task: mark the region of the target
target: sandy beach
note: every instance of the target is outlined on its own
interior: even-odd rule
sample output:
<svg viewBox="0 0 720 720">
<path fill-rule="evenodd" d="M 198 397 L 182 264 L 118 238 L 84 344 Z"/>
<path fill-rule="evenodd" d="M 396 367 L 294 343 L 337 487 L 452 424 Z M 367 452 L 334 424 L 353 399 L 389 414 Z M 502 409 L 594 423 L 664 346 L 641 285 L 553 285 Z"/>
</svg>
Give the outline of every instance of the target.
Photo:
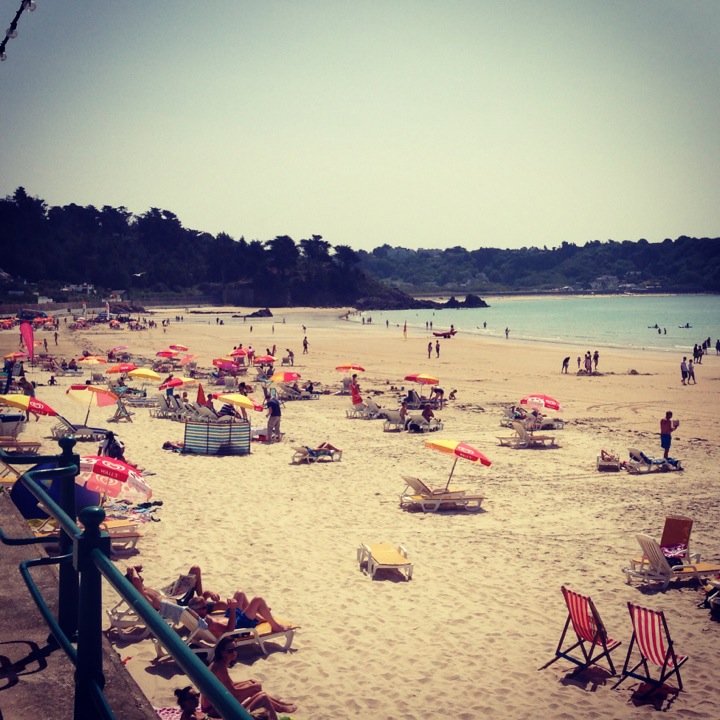
<svg viewBox="0 0 720 720">
<path fill-rule="evenodd" d="M 183 441 L 183 424 L 150 417 L 148 409 L 135 409 L 132 423 L 116 424 L 129 460 L 152 472 L 153 499 L 164 503 L 145 528 L 138 555 L 118 562 L 121 567 L 142 563 L 147 584 L 159 588 L 195 563 L 202 567 L 206 586 L 228 597 L 236 589 L 265 597 L 276 615 L 301 625 L 290 653 L 242 651 L 233 678 L 258 677 L 270 693 L 298 703 L 297 719 L 473 718 L 638 718 L 666 709 L 702 720 L 714 718 L 718 625 L 698 603 L 704 595 L 693 581 L 662 591 L 627 584 L 622 569 L 638 552 L 636 532 L 659 538 L 668 513 L 693 517 L 692 547 L 704 560 L 720 561 L 720 504 L 717 493 L 717 405 L 720 359 L 713 351 L 696 370 L 697 386 L 682 386 L 676 355 L 600 348 L 599 375 L 577 376 L 575 357 L 596 349 L 458 336 L 441 342 L 440 358 L 427 356 L 428 333 L 344 320 L 341 310 L 273 310 L 274 318 L 232 322 L 229 309 L 175 321 L 177 310 L 155 312 L 153 319 L 171 318 L 170 326 L 142 332 L 112 331 L 106 326 L 72 333 L 62 326 L 57 349 L 46 332 L 50 350 L 68 358 L 124 344 L 133 355 L 149 358 L 171 343 L 184 343 L 205 368 L 240 342 L 262 352 L 276 344 L 278 358 L 290 346 L 301 378 L 338 391 L 344 374 L 334 368 L 345 361 L 364 365 L 360 386 L 382 406 L 396 409 L 404 375 L 425 371 L 438 377 L 446 395 L 457 388 L 457 399 L 438 412 L 445 429 L 432 436 L 466 441 L 492 460 L 491 468 L 459 460 L 452 483 L 485 496 L 481 512 L 426 514 L 399 509 L 403 475 L 414 475 L 435 486 L 446 483 L 453 459 L 423 447 L 424 435 L 383 432 L 382 420 L 346 419 L 350 397 L 327 394 L 314 401 L 285 402 L 282 419 L 283 443 L 253 443 L 250 456 L 219 458 L 184 455 L 161 449 L 165 441 Z M 627 601 L 664 609 L 678 651 L 691 657 L 683 668 L 684 692 L 637 699 L 638 680 L 628 679 L 615 691 L 610 673 L 595 668 L 570 679 L 571 663 L 561 660 L 541 672 L 538 668 L 552 658 L 567 615 L 561 585 L 592 597 L 611 636 L 624 642 L 612 659 L 621 668 L 632 633 Z M 554 432 L 558 447 L 532 450 L 500 447 L 497 437 L 512 434 L 500 426 L 501 408 L 530 393 L 545 393 L 561 400 L 565 429 Z M 626 459 L 629 446 L 660 456 L 659 422 L 668 409 L 680 420 L 670 454 L 682 460 L 685 471 L 637 475 L 596 471 L 595 460 L 602 447 Z M 173 689 L 188 683 L 173 662 L 155 663 L 151 640 L 116 644 L 130 671 L 155 706 L 174 705 Z M 358 543 L 385 542 L 406 546 L 415 571 L 409 583 L 385 574 L 373 581 L 356 564 Z M 64 393 L 73 380 L 61 376 L 56 387 L 46 386 L 50 373 L 27 369 L 38 396 L 72 421 L 82 422 L 86 410 Z M 314 445 L 326 440 L 343 450 L 341 462 L 292 465 L 293 445 Z M 46 452 L 58 447 L 49 439 L 52 417 L 28 423 L 21 439 L 42 439 Z M 17 349 L 18 331 L 0 333 L 2 354 Z M 107 427 L 108 410 L 92 409 L 89 424 Z M 571 355 L 570 374 L 559 373 L 563 356 Z M 309 341 L 309 354 L 301 354 L 304 333 Z M 86 442 L 80 453 L 93 453 L 97 447 Z M 107 607 L 117 600 L 106 588 Z"/>
</svg>

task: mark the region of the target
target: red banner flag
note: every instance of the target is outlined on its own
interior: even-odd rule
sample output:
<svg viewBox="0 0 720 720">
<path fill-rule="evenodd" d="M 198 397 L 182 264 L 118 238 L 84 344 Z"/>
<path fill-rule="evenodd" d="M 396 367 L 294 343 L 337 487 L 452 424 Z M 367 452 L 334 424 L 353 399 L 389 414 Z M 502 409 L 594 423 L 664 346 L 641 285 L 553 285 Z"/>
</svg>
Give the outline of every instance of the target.
<svg viewBox="0 0 720 720">
<path fill-rule="evenodd" d="M 20 326 L 20 333 L 23 339 L 26 349 L 31 361 L 34 359 L 34 334 L 32 326 L 29 322 L 23 322 Z"/>
</svg>

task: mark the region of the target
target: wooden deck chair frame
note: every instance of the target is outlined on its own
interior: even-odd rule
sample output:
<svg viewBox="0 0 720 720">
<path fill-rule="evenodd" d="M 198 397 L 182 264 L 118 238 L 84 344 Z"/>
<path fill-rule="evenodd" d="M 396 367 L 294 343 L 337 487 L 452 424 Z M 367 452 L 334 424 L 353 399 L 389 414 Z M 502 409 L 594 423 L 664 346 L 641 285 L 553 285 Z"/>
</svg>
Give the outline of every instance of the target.
<svg viewBox="0 0 720 720">
<path fill-rule="evenodd" d="M 677 655 L 663 611 L 646 608 L 627 602 L 633 628 L 633 633 L 619 681 L 612 688 L 616 688 L 629 676 L 652 685 L 654 687 L 646 695 L 663 686 L 668 679 L 676 674 L 679 692 L 683 689 L 680 667 L 687 661 L 688 656 Z M 640 661 L 629 669 L 632 653 L 635 646 L 640 655 Z M 660 668 L 660 677 L 653 678 L 650 672 L 649 663 Z M 644 672 L 637 672 L 640 667 Z"/>
<path fill-rule="evenodd" d="M 562 586 L 562 591 L 568 610 L 568 616 L 555 653 L 555 657 L 540 669 L 544 669 L 561 658 L 568 660 L 579 666 L 573 671 L 572 675 L 578 674 L 592 665 L 598 665 L 599 661 L 605 658 L 613 675 L 617 674 L 610 654 L 620 646 L 621 642 L 608 637 L 606 630 L 598 612 L 591 598 L 577 593 Z M 571 628 L 575 635 L 577 641 L 567 647 L 563 648 L 568 632 Z M 579 649 L 579 653 L 573 652 Z"/>
<path fill-rule="evenodd" d="M 122 421 L 133 422 L 132 417 L 133 413 L 129 411 L 124 402 L 122 398 L 118 398 L 115 413 L 111 418 L 108 418 L 108 422 L 120 422 Z"/>
</svg>

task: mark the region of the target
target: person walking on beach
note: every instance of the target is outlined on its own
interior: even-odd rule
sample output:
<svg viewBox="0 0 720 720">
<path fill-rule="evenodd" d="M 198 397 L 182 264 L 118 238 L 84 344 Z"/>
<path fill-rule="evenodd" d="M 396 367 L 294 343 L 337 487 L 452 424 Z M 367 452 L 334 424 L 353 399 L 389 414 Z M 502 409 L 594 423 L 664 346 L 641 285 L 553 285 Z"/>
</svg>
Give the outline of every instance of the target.
<svg viewBox="0 0 720 720">
<path fill-rule="evenodd" d="M 271 396 L 267 401 L 266 405 L 268 413 L 267 430 L 267 443 L 274 443 L 274 437 L 277 436 L 277 441 L 280 442 L 281 440 L 280 424 L 281 420 L 281 410 L 280 403 L 277 397 Z"/>
<path fill-rule="evenodd" d="M 440 345 L 439 340 L 436 340 L 435 347 L 436 354 L 436 358 L 439 358 L 440 354 Z"/>
<path fill-rule="evenodd" d="M 682 384 L 685 385 L 687 384 L 688 370 L 687 361 L 687 357 L 683 357 L 683 359 L 680 365 L 681 373 Z"/>
<path fill-rule="evenodd" d="M 593 356 L 593 363 L 595 372 L 597 372 L 597 368 L 599 360 L 599 351 L 595 350 Z"/>
<path fill-rule="evenodd" d="M 568 372 L 569 366 L 570 356 L 566 356 L 568 357 L 565 357 L 562 363 L 561 373 L 563 373 L 567 374 Z"/>
<path fill-rule="evenodd" d="M 688 364 L 688 378 L 687 382 L 688 386 L 692 380 L 692 384 L 696 384 L 695 374 L 694 369 L 694 364 L 691 359 Z"/>
<path fill-rule="evenodd" d="M 664 458 L 667 459 L 671 445 L 671 433 L 675 431 L 680 423 L 677 421 L 672 421 L 673 415 L 671 411 L 667 411 L 664 418 L 660 422 L 660 438 L 661 446 L 664 451 Z"/>
<path fill-rule="evenodd" d="M 308 348 L 309 344 L 306 335 L 303 339 L 303 354 L 308 354 Z"/>
<path fill-rule="evenodd" d="M 506 339 L 508 339 L 510 330 L 509 331 L 509 327 L 506 327 L 505 330 L 505 335 Z"/>
<path fill-rule="evenodd" d="M 432 349 L 432 342 L 429 342 L 428 345 L 427 351 L 428 355 L 428 359 L 432 358 L 431 357 Z"/>
</svg>

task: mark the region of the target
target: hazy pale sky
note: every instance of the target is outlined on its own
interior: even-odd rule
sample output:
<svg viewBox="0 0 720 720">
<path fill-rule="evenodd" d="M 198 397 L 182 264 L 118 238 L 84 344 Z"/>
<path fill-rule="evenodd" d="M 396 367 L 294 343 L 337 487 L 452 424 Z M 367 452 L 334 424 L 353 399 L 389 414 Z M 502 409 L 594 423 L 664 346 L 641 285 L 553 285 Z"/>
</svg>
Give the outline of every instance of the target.
<svg viewBox="0 0 720 720">
<path fill-rule="evenodd" d="M 682 235 L 720 237 L 720 2 L 716 0 L 286 0 L 37 0 L 37 11 L 24 14 L 0 68 L 0 197 L 22 186 L 51 205 L 123 205 L 136 215 L 155 207 L 174 212 L 186 227 L 250 240 L 289 235 L 297 241 L 317 233 L 330 243 L 368 250 L 385 243 L 412 248 L 557 246 L 563 241 L 662 239 Z M 21 0 L 0 0 L 0 32 L 9 24 Z"/>
</svg>

